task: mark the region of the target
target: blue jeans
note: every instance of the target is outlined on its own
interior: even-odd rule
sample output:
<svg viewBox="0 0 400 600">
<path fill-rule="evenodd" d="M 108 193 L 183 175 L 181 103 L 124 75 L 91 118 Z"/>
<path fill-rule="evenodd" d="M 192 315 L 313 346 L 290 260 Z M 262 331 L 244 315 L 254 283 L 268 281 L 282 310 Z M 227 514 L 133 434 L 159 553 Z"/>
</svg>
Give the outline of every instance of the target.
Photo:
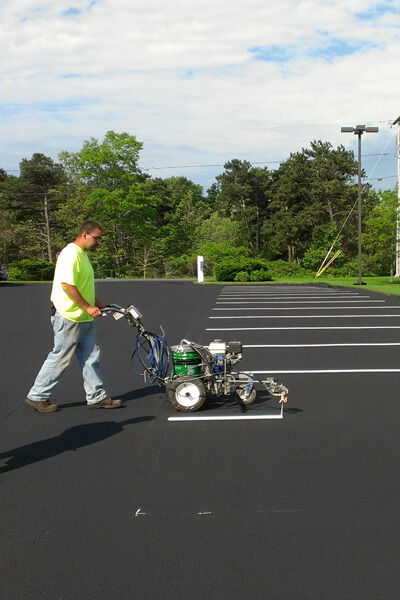
<svg viewBox="0 0 400 600">
<path fill-rule="evenodd" d="M 80 323 L 67 320 L 57 312 L 51 318 L 54 334 L 54 348 L 49 354 L 37 376 L 33 386 L 28 394 L 28 398 L 34 401 L 48 400 L 64 372 L 70 364 L 75 352 L 82 370 L 87 405 L 95 404 L 103 400 L 108 395 L 104 390 L 99 373 L 99 364 L 100 350 L 96 342 L 96 329 L 93 321 Z"/>
</svg>

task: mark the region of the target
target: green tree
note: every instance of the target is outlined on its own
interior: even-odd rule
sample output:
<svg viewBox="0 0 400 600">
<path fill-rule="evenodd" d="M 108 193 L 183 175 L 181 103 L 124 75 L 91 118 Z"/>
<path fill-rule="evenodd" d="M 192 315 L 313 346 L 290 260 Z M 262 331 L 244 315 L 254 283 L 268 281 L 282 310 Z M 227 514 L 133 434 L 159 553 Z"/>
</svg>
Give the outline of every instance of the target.
<svg viewBox="0 0 400 600">
<path fill-rule="evenodd" d="M 145 193 L 158 198 L 156 221 L 157 231 L 157 240 L 154 240 L 154 260 L 157 255 L 158 273 L 161 276 L 193 275 L 196 261 L 196 248 L 198 241 L 197 230 L 201 223 L 209 217 L 211 211 L 209 202 L 203 195 L 203 188 L 184 177 L 172 177 L 165 179 L 148 179 L 144 185 Z"/>
<path fill-rule="evenodd" d="M 7 177 L 1 183 L 2 210 L 8 217 L 8 223 L 13 227 L 9 247 L 17 245 L 20 253 L 24 252 L 24 256 L 14 256 L 13 259 L 22 258 L 47 258 L 51 263 L 53 259 L 53 240 L 54 230 L 56 226 L 55 213 L 62 199 L 59 188 L 65 180 L 65 175 L 62 165 L 56 163 L 50 158 L 40 153 L 34 153 L 31 159 L 23 159 L 20 163 L 20 177 Z"/>
<path fill-rule="evenodd" d="M 61 164 L 55 162 L 50 158 L 40 153 L 34 153 L 31 160 L 23 159 L 20 164 L 20 181 L 23 188 L 28 196 L 28 201 L 33 210 L 38 210 L 43 216 L 43 218 L 37 218 L 36 214 L 32 214 L 32 222 L 36 222 L 39 227 L 39 236 L 43 237 L 43 229 L 47 247 L 47 253 L 49 262 L 53 262 L 52 237 L 52 227 L 54 223 L 53 215 L 58 206 L 60 201 L 60 197 L 57 191 L 57 187 L 65 181 L 65 175 L 64 170 Z"/>
<path fill-rule="evenodd" d="M 249 248 L 253 257 L 258 256 L 266 241 L 261 237 L 264 221 L 269 218 L 273 176 L 267 168 L 254 167 L 247 161 L 233 159 L 224 165 L 225 172 L 216 177 L 216 182 L 210 189 L 208 193 L 209 200 L 215 207 L 221 216 L 226 217 L 238 223 L 240 227 L 240 245 Z"/>
<path fill-rule="evenodd" d="M 140 169 L 138 165 L 139 154 L 143 144 L 132 135 L 108 131 L 101 142 L 93 138 L 84 142 L 82 149 L 75 153 L 61 152 L 59 157 L 68 175 L 70 192 L 68 200 L 58 213 L 59 223 L 65 222 L 68 228 L 76 231 L 81 222 L 88 219 L 93 219 L 99 222 L 104 229 L 104 242 L 94 258 L 99 275 L 118 276 L 129 267 L 137 253 L 143 251 L 143 256 L 148 257 L 145 248 L 150 239 L 156 214 L 156 199 L 145 194 L 143 185 L 147 177 Z M 147 257 L 142 264 L 147 265 Z"/>
<path fill-rule="evenodd" d="M 318 240 L 325 236 L 324 229 L 331 223 L 330 231 L 339 231 L 341 225 L 345 220 L 357 197 L 357 190 L 351 179 L 357 171 L 357 163 L 352 152 L 348 152 L 341 145 L 335 150 L 329 142 L 313 141 L 309 149 L 304 149 L 300 152 L 291 154 L 288 160 L 282 163 L 276 174 L 271 207 L 273 211 L 273 215 L 265 227 L 269 233 L 271 242 L 278 255 L 290 261 L 300 262 L 314 240 Z M 348 223 L 347 229 L 354 228 L 356 222 L 354 217 Z"/>
<path fill-rule="evenodd" d="M 71 153 L 64 151 L 59 154 L 59 159 L 67 171 L 70 181 L 86 185 L 92 189 L 106 189 L 112 191 L 118 189 L 128 189 L 131 185 L 140 183 L 148 177 L 142 172 L 138 165 L 139 155 L 144 143 L 138 141 L 136 137 L 125 132 L 119 133 L 107 131 L 102 142 L 94 138 L 85 141 L 81 150 L 75 153 Z"/>
<path fill-rule="evenodd" d="M 385 190 L 387 191 L 370 192 L 370 195 L 375 197 L 375 202 L 373 207 L 363 225 L 362 243 L 363 259 L 364 265 L 368 272 L 371 272 L 377 275 L 388 275 L 393 268 L 395 259 L 396 245 L 396 226 L 398 203 L 397 192 L 393 190 Z"/>
<path fill-rule="evenodd" d="M 237 220 L 232 220 L 227 217 L 222 217 L 216 212 L 198 226 L 195 232 L 196 243 L 194 248 L 195 254 L 204 256 L 204 269 L 206 274 L 213 275 L 215 266 L 219 262 L 229 259 L 241 259 L 239 258 L 250 256 L 250 249 L 240 245 L 240 225 Z"/>
</svg>

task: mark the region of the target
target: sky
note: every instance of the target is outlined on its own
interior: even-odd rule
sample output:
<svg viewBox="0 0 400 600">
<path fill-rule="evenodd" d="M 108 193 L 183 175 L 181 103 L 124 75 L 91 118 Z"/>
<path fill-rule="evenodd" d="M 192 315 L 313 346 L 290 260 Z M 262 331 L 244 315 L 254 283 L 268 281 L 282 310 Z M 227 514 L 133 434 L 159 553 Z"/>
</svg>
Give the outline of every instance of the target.
<svg viewBox="0 0 400 600">
<path fill-rule="evenodd" d="M 273 169 L 292 154 L 308 147 L 313 140 L 322 140 L 354 150 L 357 157 L 357 135 L 340 132 L 341 126 L 379 126 L 379 132 L 362 135 L 362 165 L 370 182 L 379 189 L 394 189 L 397 181 L 397 125 L 392 125 L 400 114 L 400 3 L 396 0 L 268 0 L 29 0 L 0 0 L 0 167 L 17 176 L 20 161 L 38 151 L 56 160 L 60 151 L 78 152 L 86 139 L 95 138 L 101 141 L 107 131 L 128 132 L 144 144 L 140 157 L 140 167 L 154 177 L 184 176 L 208 189 L 227 161 L 236 158 Z"/>
</svg>

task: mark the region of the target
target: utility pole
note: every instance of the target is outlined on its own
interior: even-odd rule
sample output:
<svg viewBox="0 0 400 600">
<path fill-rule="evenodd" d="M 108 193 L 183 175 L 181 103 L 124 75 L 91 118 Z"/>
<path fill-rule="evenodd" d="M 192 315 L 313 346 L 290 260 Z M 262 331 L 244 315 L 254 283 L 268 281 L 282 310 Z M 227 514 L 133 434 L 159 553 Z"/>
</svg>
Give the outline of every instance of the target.
<svg viewBox="0 0 400 600">
<path fill-rule="evenodd" d="M 396 146 L 397 154 L 397 190 L 398 202 L 396 222 L 396 249 L 395 272 L 395 277 L 400 277 L 400 115 L 393 123 L 392 125 L 398 125 L 398 130 Z"/>
<path fill-rule="evenodd" d="M 341 132 L 353 133 L 358 136 L 358 282 L 354 285 L 365 285 L 362 279 L 362 266 L 361 237 L 362 233 L 361 220 L 361 194 L 362 190 L 361 177 L 361 137 L 364 132 L 379 132 L 379 127 L 367 127 L 364 125 L 356 125 L 356 127 L 341 127 Z"/>
</svg>

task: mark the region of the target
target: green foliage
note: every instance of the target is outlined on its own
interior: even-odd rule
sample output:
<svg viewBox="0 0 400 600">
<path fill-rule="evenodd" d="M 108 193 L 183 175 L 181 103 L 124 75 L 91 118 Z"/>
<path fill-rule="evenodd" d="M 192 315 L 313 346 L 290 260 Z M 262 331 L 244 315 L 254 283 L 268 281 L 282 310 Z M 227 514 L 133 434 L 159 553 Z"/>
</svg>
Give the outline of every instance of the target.
<svg viewBox="0 0 400 600">
<path fill-rule="evenodd" d="M 302 267 L 316 273 L 325 259 L 331 247 L 334 245 L 333 253 L 340 249 L 343 243 L 343 234 L 337 240 L 338 229 L 336 223 L 332 223 L 315 228 L 310 246 L 305 252 L 301 262 Z"/>
<path fill-rule="evenodd" d="M 210 189 L 208 195 L 209 199 L 214 205 L 220 217 L 227 218 L 237 226 L 238 245 L 244 246 L 250 250 L 252 256 L 255 257 L 259 255 L 264 244 L 264 240 L 261 234 L 264 221 L 268 217 L 270 210 L 272 182 L 274 177 L 266 168 L 253 167 L 248 161 L 233 159 L 224 165 L 224 173 L 216 177 L 216 183 Z"/>
<path fill-rule="evenodd" d="M 93 189 L 100 188 L 109 190 L 126 189 L 133 184 L 145 180 L 146 176 L 141 171 L 138 166 L 139 153 L 143 146 L 135 137 L 125 132 L 119 133 L 107 131 L 102 142 L 94 138 L 85 141 L 81 150 L 75 153 L 61 152 L 59 158 L 72 181 L 86 185 Z"/>
<path fill-rule="evenodd" d="M 234 279 L 234 281 L 241 282 L 246 282 L 250 281 L 250 274 L 246 271 L 239 271 L 241 272 L 237 273 Z"/>
<path fill-rule="evenodd" d="M 243 273 L 247 273 L 250 277 L 252 272 L 257 271 L 262 271 L 266 273 L 264 276 L 269 277 L 268 271 L 269 263 L 261 259 L 243 258 L 239 260 L 230 260 L 219 262 L 215 267 L 215 274 L 217 281 L 235 281 L 236 276 L 241 273 L 240 277 L 244 277 Z M 263 279 L 266 281 L 272 279 Z"/>
<path fill-rule="evenodd" d="M 366 270 L 377 275 L 388 275 L 393 267 L 395 259 L 396 237 L 396 218 L 398 201 L 396 191 L 385 191 L 377 194 L 376 202 L 370 211 L 369 215 L 365 221 L 362 239 L 363 261 Z"/>
<path fill-rule="evenodd" d="M 19 263 L 10 274 L 15 278 L 33 278 L 35 273 L 27 272 L 19 265 L 21 259 L 38 260 L 49 258 L 75 238 L 79 227 L 87 219 L 97 220 L 104 228 L 104 242 L 91 256 L 97 277 L 194 277 L 196 273 L 196 256 L 200 254 L 205 258 L 205 273 L 223 280 L 263 281 L 267 278 L 314 276 L 344 222 L 345 226 L 335 248 L 343 247 L 343 252 L 327 271 L 352 276 L 357 266 L 357 215 L 355 211 L 348 217 L 357 200 L 357 188 L 354 179 L 358 167 L 353 154 L 340 146 L 335 148 L 328 142 L 314 140 L 309 147 L 293 154 L 274 171 L 252 166 L 250 162 L 236 159 L 229 160 L 206 195 L 201 187 L 184 177 L 151 178 L 139 169 L 139 157 L 143 144 L 130 134 L 108 131 L 102 140 L 88 139 L 77 153 L 60 152 L 60 164 L 39 153 L 21 161 L 20 176 L 10 176 L 0 168 L 0 263 L 9 265 Z M 389 273 L 394 260 L 397 200 L 395 192 L 374 192 L 365 184 L 362 191 L 363 239 L 363 273 Z"/>
<path fill-rule="evenodd" d="M 55 265 L 54 263 L 50 263 L 45 260 L 38 260 L 36 261 L 25 259 L 11 264 L 8 270 L 9 272 L 9 281 L 51 281 L 54 275 Z"/>
<path fill-rule="evenodd" d="M 289 262 L 288 262 L 281 259 L 268 263 L 268 270 L 271 274 L 273 278 L 286 277 L 296 277 L 309 276 L 310 272 L 298 264 L 297 263 Z"/>
<path fill-rule="evenodd" d="M 250 272 L 250 281 L 255 282 L 259 282 L 272 281 L 272 279 L 271 274 L 267 272 L 264 268 L 258 270 L 254 270 Z"/>
</svg>

